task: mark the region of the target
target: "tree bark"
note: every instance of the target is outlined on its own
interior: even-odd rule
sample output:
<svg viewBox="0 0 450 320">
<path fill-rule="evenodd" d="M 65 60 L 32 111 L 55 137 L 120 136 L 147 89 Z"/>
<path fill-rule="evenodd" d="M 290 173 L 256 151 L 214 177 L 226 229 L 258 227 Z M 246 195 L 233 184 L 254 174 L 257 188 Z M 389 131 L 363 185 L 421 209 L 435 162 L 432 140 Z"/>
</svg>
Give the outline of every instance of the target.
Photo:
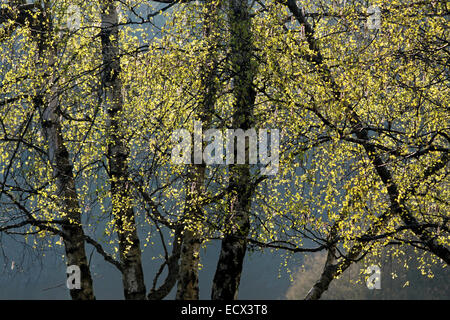
<svg viewBox="0 0 450 320">
<path fill-rule="evenodd" d="M 194 164 L 189 169 L 186 188 L 185 219 L 187 221 L 182 240 L 178 285 L 176 299 L 179 300 L 199 300 L 198 276 L 198 272 L 200 260 L 200 249 L 202 242 L 202 230 L 198 229 L 202 222 L 203 216 L 203 209 L 198 203 L 198 199 L 204 192 L 205 164 Z M 205 61 L 201 67 L 200 75 L 201 79 L 201 97 L 199 103 L 199 111 L 196 116 L 201 122 L 204 129 L 209 128 L 214 110 L 216 98 L 217 87 L 215 79 L 217 75 L 217 59 L 218 31 L 216 27 L 218 18 L 217 15 L 221 0 L 211 0 L 204 3 L 205 11 L 203 17 L 203 35 L 206 42 L 206 48 L 207 52 Z"/>
<path fill-rule="evenodd" d="M 92 280 L 85 251 L 85 237 L 81 222 L 81 211 L 78 200 L 73 173 L 73 167 L 70 162 L 69 153 L 65 145 L 60 122 L 58 94 L 58 88 L 54 78 L 53 66 L 56 61 L 56 49 L 53 44 L 46 43 L 52 31 L 51 22 L 51 17 L 48 8 L 43 8 L 38 16 L 41 34 L 38 39 L 39 55 L 44 62 L 43 70 L 50 75 L 49 83 L 50 89 L 43 99 L 40 95 L 34 99 L 34 103 L 38 107 L 45 105 L 43 113 L 42 124 L 43 133 L 47 141 L 49 160 L 53 169 L 53 176 L 56 182 L 56 196 L 61 212 L 63 222 L 62 226 L 63 238 L 67 260 L 66 259 L 67 266 L 76 265 L 80 268 L 81 274 L 81 289 L 71 289 L 70 294 L 73 300 L 91 300 L 95 299 Z"/>
<path fill-rule="evenodd" d="M 127 160 L 129 153 L 125 140 L 124 130 L 120 119 L 123 108 L 122 85 L 120 77 L 121 70 L 120 63 L 118 37 L 118 16 L 114 0 L 103 0 L 101 17 L 102 23 L 101 38 L 102 46 L 103 68 L 102 75 L 103 101 L 107 115 L 107 130 L 109 171 L 111 183 L 112 210 L 115 220 L 118 234 L 124 293 L 125 299 L 145 299 L 146 292 L 141 257 L 140 243 L 137 233 L 134 210 L 132 203 L 132 188 L 129 177 Z"/>
<path fill-rule="evenodd" d="M 229 195 L 229 224 L 225 231 L 221 246 L 221 250 L 213 282 L 212 293 L 212 300 L 228 300 L 237 299 L 241 274 L 247 246 L 246 238 L 250 230 L 249 213 L 253 189 L 251 185 L 250 169 L 248 164 L 239 164 L 230 166 Z M 256 94 L 253 84 L 253 80 L 255 76 L 255 69 L 252 59 L 251 18 L 249 14 L 249 6 L 246 1 L 234 0 L 228 0 L 229 9 L 230 47 L 231 70 L 234 77 L 232 90 L 235 98 L 233 121 L 232 125 L 235 129 L 239 128 L 246 130 L 253 126 L 253 110 Z M 246 158 L 248 158 L 248 148 L 246 147 Z"/>
<path fill-rule="evenodd" d="M 205 168 L 203 165 L 193 165 L 189 170 L 186 195 L 185 211 L 182 241 L 180 257 L 180 261 L 176 300 L 199 300 L 198 275 L 198 271 L 200 259 L 201 233 L 202 230 L 198 230 L 203 213 L 202 209 L 197 202 L 198 197 L 203 193 L 203 187 Z"/>
</svg>

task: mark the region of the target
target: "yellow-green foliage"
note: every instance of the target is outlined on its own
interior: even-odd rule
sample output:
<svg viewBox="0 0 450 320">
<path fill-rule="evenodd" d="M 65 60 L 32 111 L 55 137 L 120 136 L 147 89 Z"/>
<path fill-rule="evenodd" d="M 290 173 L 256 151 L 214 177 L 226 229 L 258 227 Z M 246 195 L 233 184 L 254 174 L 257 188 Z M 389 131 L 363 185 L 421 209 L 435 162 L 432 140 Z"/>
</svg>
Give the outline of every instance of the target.
<svg viewBox="0 0 450 320">
<path fill-rule="evenodd" d="M 346 1 L 346 6 L 333 1 L 301 1 L 305 11 L 318 17 L 310 18 L 324 62 L 341 93 L 338 100 L 318 67 L 306 59 L 312 52 L 302 27 L 280 1 L 267 0 L 254 5 L 252 22 L 254 53 L 253 63 L 257 66 L 255 120 L 256 128 L 279 128 L 282 135 L 279 172 L 259 183 L 253 198 L 251 237 L 259 242 L 288 243 L 292 247 L 313 247 L 324 244 L 335 223 L 340 251 L 346 252 L 390 206 L 386 186 L 382 183 L 364 149 L 354 136 L 346 105 L 350 105 L 369 130 L 369 137 L 392 174 L 400 194 L 402 205 L 421 223 L 447 225 L 449 207 L 448 166 L 426 177 L 425 173 L 449 150 L 448 17 L 449 3 L 433 1 L 371 1 L 383 11 L 380 31 L 366 29 L 366 1 Z M 50 1 L 53 26 L 47 45 L 57 48 L 57 62 L 46 70 L 29 25 L 19 25 L 8 35 L 2 34 L 0 46 L 0 127 L 0 178 L 7 177 L 1 191 L 27 207 L 37 219 L 51 222 L 62 217 L 55 198 L 55 182 L 46 153 L 47 148 L 41 127 L 42 109 L 35 106 L 33 99 L 50 91 L 49 74 L 53 76 L 57 88 L 63 136 L 73 164 L 79 202 L 83 211 L 85 232 L 92 235 L 99 224 L 104 228 L 103 242 L 115 245 L 115 222 L 111 213 L 111 197 L 106 169 L 107 157 L 106 113 L 100 100 L 102 60 L 101 55 L 99 1 Z M 176 5 L 147 20 L 147 14 L 160 10 L 148 1 L 121 1 L 120 51 L 121 79 L 123 84 L 124 110 L 117 118 L 126 133 L 129 156 L 130 179 L 134 186 L 134 198 L 120 201 L 131 201 L 135 206 L 139 228 L 149 234 L 143 247 L 156 240 L 157 209 L 168 223 L 176 222 L 184 212 L 186 191 L 183 176 L 187 167 L 170 164 L 171 132 L 181 128 L 192 129 L 203 90 L 201 76 L 211 39 L 215 39 L 218 74 L 215 80 L 219 87 L 212 126 L 222 129 L 231 124 L 232 104 L 226 8 L 224 4 L 217 17 L 216 37 L 204 38 L 201 27 L 203 2 Z M 194 225 L 207 238 L 220 236 L 229 210 L 226 196 L 215 197 L 226 190 L 228 173 L 226 166 L 211 166 L 207 168 L 206 192 L 199 201 L 205 201 L 205 219 Z M 393 232 L 403 224 L 400 217 L 393 215 L 378 234 L 392 234 L 366 244 L 375 256 L 388 242 L 398 241 L 397 251 L 415 237 L 409 229 Z M 80 29 L 68 31 L 65 22 L 68 5 L 78 4 L 81 14 Z M 430 229 L 440 244 L 449 247 L 450 235 L 444 229 Z M 2 216 L 8 219 L 22 215 L 14 204 L 2 206 Z M 144 200 L 139 190 L 151 195 L 153 205 Z M 143 17 L 143 21 L 131 11 L 131 7 Z M 10 22 L 5 22 L 0 28 L 4 30 Z"/>
</svg>

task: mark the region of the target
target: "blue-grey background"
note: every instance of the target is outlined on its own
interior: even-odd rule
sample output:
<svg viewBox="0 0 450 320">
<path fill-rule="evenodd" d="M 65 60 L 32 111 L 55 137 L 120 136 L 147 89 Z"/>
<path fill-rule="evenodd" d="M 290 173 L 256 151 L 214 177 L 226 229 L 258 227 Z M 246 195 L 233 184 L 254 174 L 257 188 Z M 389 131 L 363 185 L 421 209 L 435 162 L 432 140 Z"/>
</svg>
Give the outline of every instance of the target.
<svg viewBox="0 0 450 320">
<path fill-rule="evenodd" d="M 56 251 L 45 251 L 45 258 L 24 248 L 23 245 L 3 236 L 2 248 L 9 257 L 0 256 L 0 299 L 69 299 L 70 297 L 65 285 L 66 279 L 66 267 L 61 257 L 57 257 Z M 284 299 L 284 295 L 290 284 L 289 275 L 285 272 L 280 272 L 280 267 L 283 257 L 279 254 L 263 254 L 259 252 L 253 252 L 246 257 L 239 294 L 239 299 Z M 91 270 L 93 278 L 95 294 L 97 299 L 123 299 L 123 292 L 120 273 L 115 268 L 103 260 L 98 254 L 94 253 L 91 262 Z M 203 267 L 200 273 L 200 299 L 210 299 L 211 286 L 220 248 L 220 242 L 215 242 L 210 244 L 207 250 L 202 250 L 202 261 Z M 152 284 L 153 278 L 159 266 L 159 262 L 152 261 L 151 256 L 144 251 L 143 260 L 146 284 L 148 291 Z M 91 255 L 92 247 L 87 246 L 87 254 Z M 171 294 L 167 299 L 173 299 L 175 295 L 175 289 Z M 14 260 L 14 269 L 10 268 Z"/>
</svg>

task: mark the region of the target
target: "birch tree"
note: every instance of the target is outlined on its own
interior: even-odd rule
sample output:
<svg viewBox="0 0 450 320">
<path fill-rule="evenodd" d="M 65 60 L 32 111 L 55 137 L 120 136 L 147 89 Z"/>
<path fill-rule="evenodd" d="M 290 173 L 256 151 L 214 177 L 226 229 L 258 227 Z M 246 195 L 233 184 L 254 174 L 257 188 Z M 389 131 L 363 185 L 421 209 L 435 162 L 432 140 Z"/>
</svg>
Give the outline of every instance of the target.
<svg viewBox="0 0 450 320">
<path fill-rule="evenodd" d="M 280 250 L 289 257 L 323 250 L 328 255 L 321 275 L 306 298 L 319 299 L 332 281 L 357 261 L 374 262 L 383 248 L 396 255 L 411 247 L 419 253 L 419 267 L 449 264 L 448 170 L 448 4 L 442 1 L 375 1 L 369 5 L 363 1 L 235 1 L 64 1 L 41 1 L 12 1 L 0 7 L 0 109 L 0 232 L 23 237 L 34 246 L 39 242 L 51 246 L 63 246 L 66 265 L 80 265 L 83 288 L 70 290 L 73 299 L 94 299 L 85 245 L 92 246 L 101 257 L 121 272 L 125 299 L 163 299 L 177 286 L 176 299 L 199 299 L 200 252 L 213 240 L 222 244 L 212 285 L 211 299 L 236 300 L 245 259 L 251 250 Z M 174 164 L 170 154 L 176 145 L 171 134 L 182 128 L 195 137 L 194 123 L 199 122 L 206 129 L 280 129 L 279 170 L 273 177 L 261 174 L 267 163 L 250 164 L 250 139 L 246 141 L 245 163 L 215 165 L 196 158 L 195 148 L 204 149 L 207 140 L 190 149 L 190 163 Z M 143 270 L 142 261 L 149 247 L 158 247 L 162 250 L 153 257 L 162 263 L 156 270 Z M 79 8 L 79 24 L 66 27 L 71 4 Z M 236 142 L 232 151 L 235 161 L 238 146 Z"/>
</svg>

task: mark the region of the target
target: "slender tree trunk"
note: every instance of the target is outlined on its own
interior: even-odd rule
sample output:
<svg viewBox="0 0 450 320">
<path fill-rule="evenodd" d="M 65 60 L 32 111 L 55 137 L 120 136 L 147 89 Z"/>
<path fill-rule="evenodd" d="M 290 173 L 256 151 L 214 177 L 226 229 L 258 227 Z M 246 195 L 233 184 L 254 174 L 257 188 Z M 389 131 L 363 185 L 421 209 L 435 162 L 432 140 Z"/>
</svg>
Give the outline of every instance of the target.
<svg viewBox="0 0 450 320">
<path fill-rule="evenodd" d="M 356 136 L 361 140 L 367 156 L 371 161 L 374 168 L 380 179 L 385 185 L 391 204 L 394 208 L 395 214 L 399 216 L 405 225 L 410 227 L 411 231 L 416 235 L 427 248 L 432 253 L 440 258 L 448 264 L 450 264 L 450 250 L 436 241 L 436 237 L 424 227 L 419 227 L 420 223 L 418 221 L 404 206 L 404 201 L 400 196 L 398 187 L 393 178 L 393 174 L 387 165 L 378 154 L 376 149 L 373 144 L 369 144 L 370 140 L 367 129 L 363 128 L 363 125 L 357 114 L 349 108 L 350 112 L 352 112 L 352 121 L 357 129 Z M 436 163 L 437 167 L 444 168 L 448 163 L 448 155 L 445 153 L 440 162 Z"/>
<path fill-rule="evenodd" d="M 304 300 L 319 300 L 322 295 L 328 288 L 333 279 L 337 276 L 338 272 L 337 265 L 333 264 L 334 258 L 335 248 L 328 251 L 324 269 L 320 277 L 310 290 Z M 343 272 L 346 268 L 341 271 Z"/>
<path fill-rule="evenodd" d="M 41 19 L 40 28 L 41 32 L 38 38 L 39 55 L 38 60 L 42 57 L 45 64 L 43 68 L 50 76 L 49 83 L 50 89 L 43 100 L 41 96 L 34 98 L 34 102 L 37 107 L 45 105 L 43 113 L 42 126 L 47 143 L 50 163 L 53 169 L 53 176 L 56 181 L 56 195 L 61 212 L 63 222 L 62 226 L 63 238 L 67 260 L 66 259 L 67 266 L 76 265 L 80 268 L 81 274 L 81 289 L 71 289 L 70 293 L 73 300 L 91 300 L 95 299 L 92 281 L 85 250 L 85 237 L 81 222 L 81 211 L 78 200 L 73 173 L 73 168 L 69 158 L 69 152 L 64 144 L 59 113 L 58 88 L 54 80 L 53 66 L 56 61 L 56 47 L 48 41 L 52 32 L 51 19 L 48 8 L 43 8 L 41 13 L 37 19 Z"/>
<path fill-rule="evenodd" d="M 205 164 L 191 164 L 188 174 L 186 198 L 185 223 L 181 252 L 178 285 L 176 299 L 181 300 L 199 300 L 198 273 L 200 258 L 200 249 L 202 242 L 202 231 L 200 227 L 203 216 L 203 208 L 198 204 L 198 200 L 204 192 Z M 216 27 L 218 18 L 217 15 L 221 0 L 211 0 L 204 3 L 205 7 L 203 25 L 203 34 L 204 38 L 207 43 L 207 49 L 206 59 L 200 70 L 202 95 L 199 102 L 199 111 L 196 116 L 201 122 L 204 129 L 208 128 L 211 122 L 215 104 L 217 87 L 215 79 L 217 75 L 217 39 L 218 31 Z"/>
<path fill-rule="evenodd" d="M 102 0 L 102 29 L 101 33 L 103 64 L 104 69 L 102 73 L 103 93 L 103 99 L 108 118 L 107 122 L 108 156 L 111 185 L 112 209 L 116 224 L 119 242 L 120 257 L 122 265 L 122 274 L 125 299 L 145 299 L 146 292 L 142 267 L 140 244 L 135 223 L 135 216 L 132 201 L 132 189 L 129 177 L 127 160 L 129 153 L 124 136 L 124 129 L 121 123 L 121 119 L 123 108 L 122 85 L 120 78 L 120 64 L 118 38 L 118 16 L 114 0 Z"/>
<path fill-rule="evenodd" d="M 350 117 L 356 136 L 361 142 L 367 156 L 380 179 L 386 187 L 390 202 L 390 213 L 400 217 L 406 226 L 410 226 L 412 231 L 421 240 L 428 250 L 443 260 L 448 264 L 450 261 L 450 251 L 445 247 L 437 243 L 435 237 L 424 228 L 418 227 L 413 227 L 418 225 L 418 220 L 406 210 L 404 209 L 402 201 L 399 196 L 398 187 L 395 182 L 391 171 L 377 152 L 376 148 L 370 142 L 368 131 L 365 127 L 359 116 L 347 102 L 344 102 L 344 106 Z M 285 4 L 299 23 L 305 27 L 306 36 L 311 54 L 307 56 L 307 60 L 315 64 L 319 73 L 324 81 L 329 84 L 329 87 L 333 94 L 334 99 L 337 103 L 341 103 L 341 91 L 338 85 L 333 78 L 331 72 L 325 63 L 322 55 L 314 36 L 314 29 L 306 20 L 305 16 L 297 5 L 296 0 L 287 0 Z M 306 299 L 318 299 L 328 287 L 333 278 L 347 268 L 363 249 L 362 245 L 358 243 L 351 249 L 349 254 L 345 260 L 338 265 L 326 264 L 320 279 L 313 287 L 307 295 Z M 439 170 L 448 163 L 448 156 L 444 155 L 442 160 L 429 170 Z M 380 226 L 374 226 L 368 234 L 375 235 Z M 380 223 L 386 223 L 387 216 L 383 216 L 380 220 Z"/>
<path fill-rule="evenodd" d="M 364 247 L 364 242 L 358 242 L 349 250 L 349 254 L 345 258 L 341 258 L 336 264 L 333 264 L 333 260 L 329 258 L 332 253 L 334 257 L 334 251 L 328 253 L 329 256 L 325 264 L 324 269 L 319 279 L 310 290 L 305 298 L 307 300 L 318 300 L 328 288 L 330 283 L 337 276 L 341 274 L 363 253 Z M 374 224 L 365 232 L 364 237 L 368 239 L 377 235 L 395 215 L 399 214 L 398 211 L 396 202 L 391 202 L 390 210 L 379 217 L 378 222 Z M 448 161 L 448 156 L 444 154 L 443 159 L 428 168 L 425 172 L 424 176 L 427 177 L 437 172 L 443 168 Z M 431 251 L 435 254 L 442 258 L 448 265 L 448 253 L 447 256 L 447 260 L 445 260 L 446 255 L 445 251 L 441 253 L 442 257 L 435 252 Z M 409 192 L 416 187 L 412 184 L 407 191 Z M 436 250 L 442 250 L 439 246 Z M 418 225 L 416 221 L 414 225 Z"/>
<path fill-rule="evenodd" d="M 213 282 L 212 293 L 212 300 L 226 300 L 237 299 L 240 280 L 247 244 L 246 238 L 249 232 L 249 213 L 253 189 L 251 185 L 250 169 L 248 163 L 230 166 L 230 173 L 229 188 L 230 192 L 229 203 L 230 218 L 222 242 L 220 255 Z M 256 94 L 253 84 L 255 69 L 252 61 L 251 18 L 249 14 L 249 6 L 246 1 L 234 0 L 228 0 L 229 5 L 230 51 L 231 66 L 234 77 L 233 90 L 235 101 L 232 127 L 236 129 L 240 128 L 246 130 L 253 126 L 253 110 Z M 248 160 L 248 147 L 246 143 L 246 160 Z"/>
<path fill-rule="evenodd" d="M 179 273 L 179 265 L 178 263 L 180 259 L 182 238 L 181 234 L 183 230 L 182 224 L 175 227 L 175 232 L 171 256 L 168 257 L 167 264 L 168 273 L 163 283 L 160 287 L 156 288 L 157 278 L 154 279 L 153 286 L 147 296 L 148 300 L 162 300 L 170 293 L 172 289 L 175 285 L 178 279 Z"/>
<path fill-rule="evenodd" d="M 203 165 L 194 165 L 189 170 L 189 175 L 187 184 L 186 207 L 183 236 L 182 241 L 176 300 L 199 300 L 198 275 L 198 271 L 200 258 L 201 234 L 201 218 L 203 214 L 202 208 L 198 205 L 197 200 L 199 196 L 203 193 L 203 187 L 205 168 Z"/>
</svg>

